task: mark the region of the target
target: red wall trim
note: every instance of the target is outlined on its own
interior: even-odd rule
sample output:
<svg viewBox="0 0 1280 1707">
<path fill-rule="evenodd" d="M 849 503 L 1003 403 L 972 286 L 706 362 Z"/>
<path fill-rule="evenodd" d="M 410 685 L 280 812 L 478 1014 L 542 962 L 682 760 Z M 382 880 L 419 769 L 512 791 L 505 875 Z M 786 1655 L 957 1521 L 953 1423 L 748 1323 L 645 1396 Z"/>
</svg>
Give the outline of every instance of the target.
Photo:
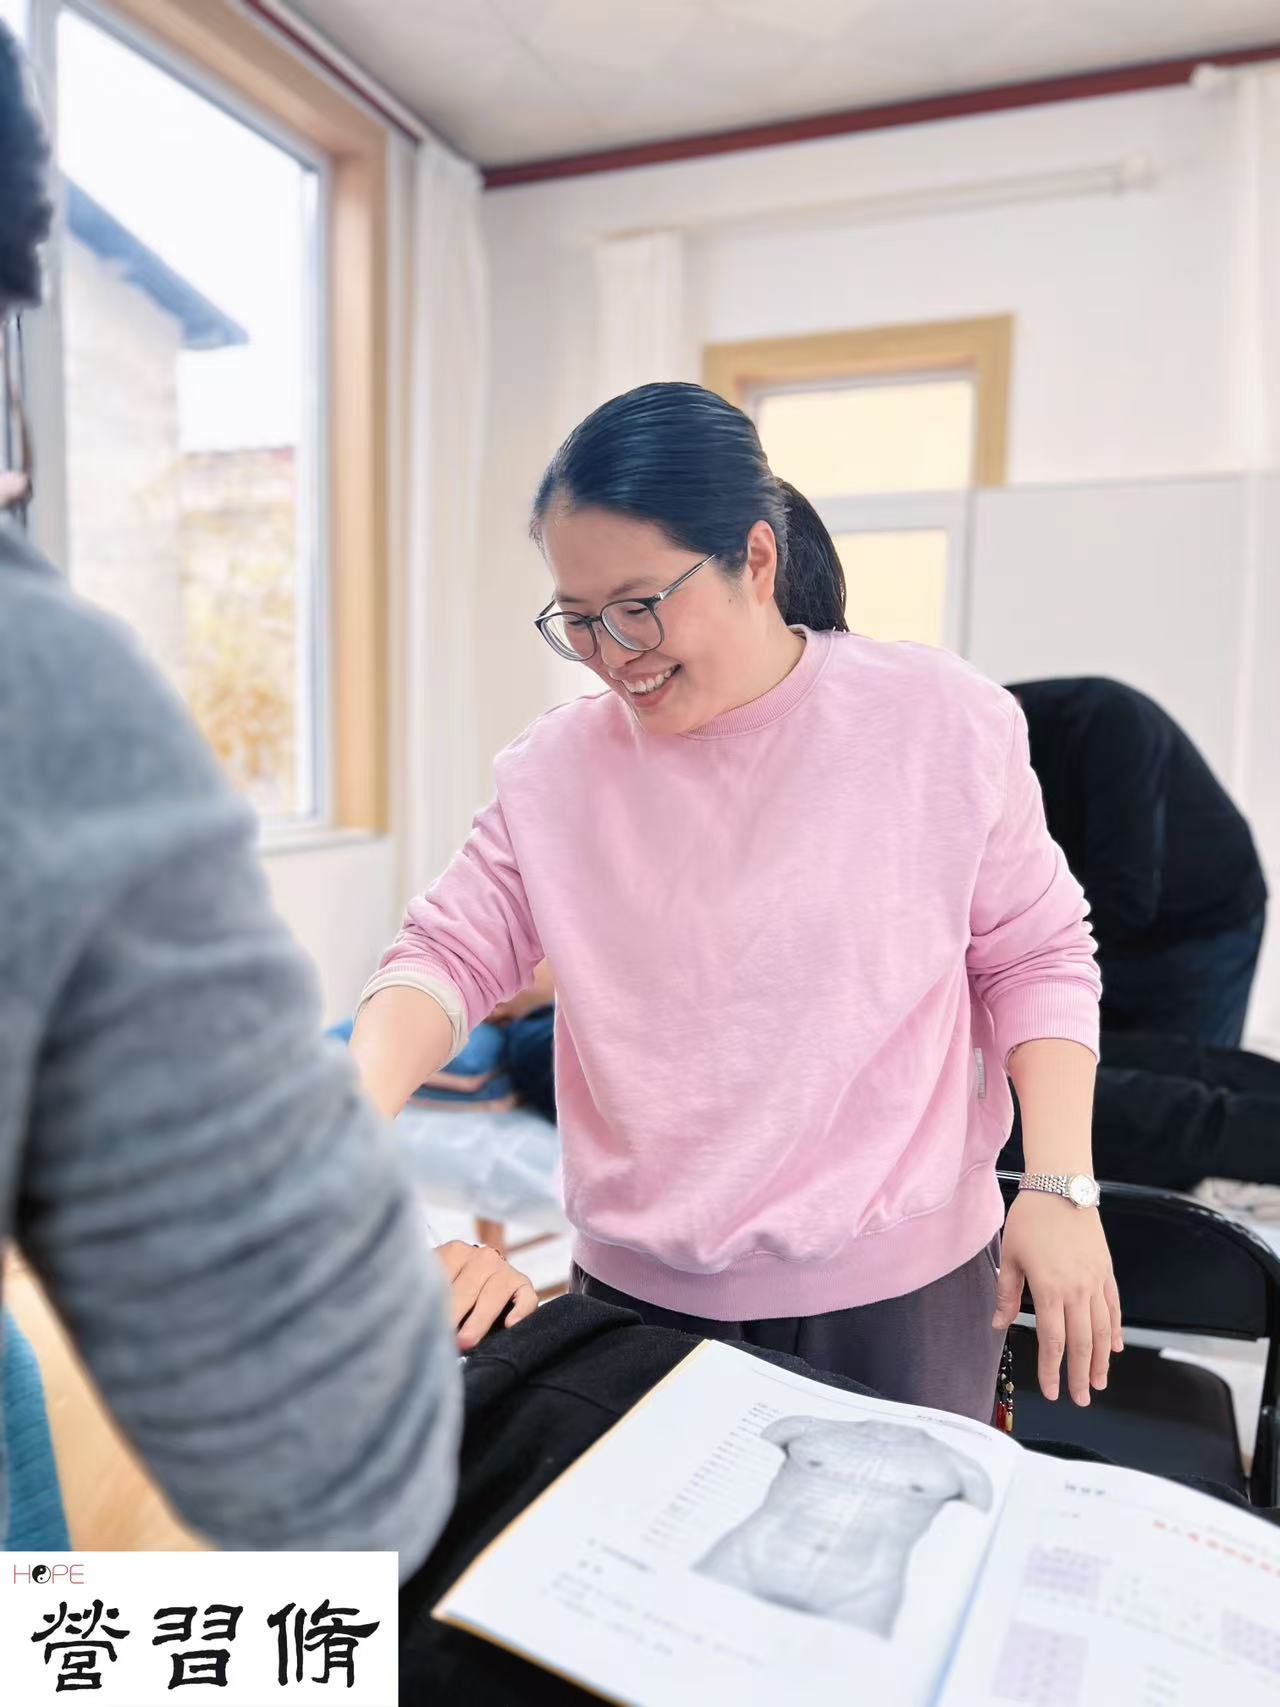
<svg viewBox="0 0 1280 1707">
<path fill-rule="evenodd" d="M 241 0 L 241 4 L 287 41 L 300 56 L 321 67 L 327 75 L 376 112 L 389 125 L 402 135 L 416 142 L 420 137 L 360 82 L 353 78 L 310 40 L 294 28 L 276 11 L 257 0 Z"/>
<path fill-rule="evenodd" d="M 858 133 L 1178 85 L 1187 82 L 1197 67 L 1206 63 L 1228 66 L 1280 58 L 1280 40 L 1245 48 L 1130 65 L 837 112 L 752 127 L 486 169 L 483 177 L 488 190 Z"/>
</svg>

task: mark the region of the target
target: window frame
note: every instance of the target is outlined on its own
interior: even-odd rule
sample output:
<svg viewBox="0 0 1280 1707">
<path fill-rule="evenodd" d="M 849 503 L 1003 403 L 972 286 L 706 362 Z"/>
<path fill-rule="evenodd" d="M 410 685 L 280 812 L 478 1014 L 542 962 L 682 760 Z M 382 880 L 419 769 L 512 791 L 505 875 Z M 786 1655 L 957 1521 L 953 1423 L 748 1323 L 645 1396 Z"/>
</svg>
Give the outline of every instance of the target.
<svg viewBox="0 0 1280 1707">
<path fill-rule="evenodd" d="M 911 378 L 970 376 L 976 389 L 972 486 L 1001 486 L 1006 478 L 1010 379 L 1014 325 L 1012 314 L 955 321 L 918 323 L 706 345 L 703 356 L 703 384 L 748 411 L 752 396 L 761 392 Z"/>
<path fill-rule="evenodd" d="M 316 172 L 314 333 L 322 358 L 304 415 L 313 425 L 312 490 L 300 498 L 299 520 L 310 536 L 315 572 L 298 575 L 311 687 L 306 696 L 310 738 L 298 744 L 314 765 L 309 790 L 315 813 L 263 821 L 264 844 L 293 848 L 311 837 L 323 842 L 343 833 L 385 834 L 389 823 L 388 683 L 388 257 L 388 155 L 385 127 L 229 0 L 30 0 L 28 39 L 50 130 L 57 132 L 57 23 L 63 11 L 85 17 Z M 56 563 L 67 563 L 65 411 L 63 389 L 61 229 L 50 242 L 47 304 L 27 318 L 29 397 L 41 467 L 31 529 L 36 542 Z"/>
<path fill-rule="evenodd" d="M 298 652 L 294 686 L 294 792 L 304 804 L 302 810 L 262 818 L 262 835 L 267 842 L 328 829 L 331 822 L 332 729 L 328 669 L 328 527 L 318 499 L 326 484 L 325 425 L 329 417 L 328 352 L 326 346 L 328 200 L 331 188 L 328 157 L 201 69 L 98 0 L 61 0 L 57 15 L 79 17 L 282 152 L 312 174 L 314 194 L 307 227 L 305 359 L 315 382 L 304 385 L 298 467 L 303 479 L 298 486 L 295 609 Z"/>
<path fill-rule="evenodd" d="M 916 490 L 837 495 L 813 500 L 832 533 L 939 531 L 947 533 L 949 557 L 942 644 L 962 657 L 969 655 L 971 632 L 973 492 L 978 488 L 1004 485 L 1006 474 L 1009 400 L 1014 318 L 1006 316 L 821 333 L 705 346 L 703 361 L 703 383 L 753 416 L 758 400 L 764 394 L 919 382 L 934 379 L 967 378 L 975 388 L 971 479 L 968 487 L 939 492 Z"/>
<path fill-rule="evenodd" d="M 972 522 L 971 489 L 948 492 L 907 492 L 833 499 L 820 504 L 821 513 L 834 539 L 846 534 L 943 533 L 947 536 L 948 565 L 943 612 L 941 645 L 961 657 L 969 656 L 970 643 L 972 579 L 970 573 Z"/>
</svg>

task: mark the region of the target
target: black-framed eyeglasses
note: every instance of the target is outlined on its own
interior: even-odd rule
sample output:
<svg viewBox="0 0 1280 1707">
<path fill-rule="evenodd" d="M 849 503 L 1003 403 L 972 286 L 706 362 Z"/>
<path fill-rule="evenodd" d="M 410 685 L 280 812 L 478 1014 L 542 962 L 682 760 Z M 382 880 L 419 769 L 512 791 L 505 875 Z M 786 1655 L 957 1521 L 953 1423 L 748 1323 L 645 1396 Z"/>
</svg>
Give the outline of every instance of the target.
<svg viewBox="0 0 1280 1707">
<path fill-rule="evenodd" d="M 598 617 L 553 610 L 553 599 L 535 619 L 535 625 L 555 652 L 572 661 L 588 662 L 599 650 L 598 626 L 602 626 L 621 647 L 638 654 L 658 648 L 666 638 L 657 608 L 714 557 L 714 552 L 695 564 L 659 593 L 651 596 L 614 601 L 604 606 Z"/>
</svg>

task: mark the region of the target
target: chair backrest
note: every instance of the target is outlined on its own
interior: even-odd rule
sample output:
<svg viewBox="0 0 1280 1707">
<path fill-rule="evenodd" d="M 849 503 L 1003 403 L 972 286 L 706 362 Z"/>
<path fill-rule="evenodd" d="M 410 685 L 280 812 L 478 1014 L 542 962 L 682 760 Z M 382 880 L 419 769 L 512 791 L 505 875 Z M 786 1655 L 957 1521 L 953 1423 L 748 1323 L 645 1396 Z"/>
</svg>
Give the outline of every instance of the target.
<svg viewBox="0 0 1280 1707">
<path fill-rule="evenodd" d="M 1280 1255 L 1250 1229 L 1194 1199 L 1159 1188 L 1104 1182 L 1101 1211 L 1127 1326 L 1179 1334 L 1267 1341 L 1268 1347 L 1249 1485 L 1254 1504 L 1275 1507 L 1280 1500 Z M 998 1175 L 1007 1207 L 1017 1194 L 1019 1175 L 1001 1171 Z M 1032 1309 L 1030 1296 L 1024 1296 L 1024 1309 Z"/>
</svg>

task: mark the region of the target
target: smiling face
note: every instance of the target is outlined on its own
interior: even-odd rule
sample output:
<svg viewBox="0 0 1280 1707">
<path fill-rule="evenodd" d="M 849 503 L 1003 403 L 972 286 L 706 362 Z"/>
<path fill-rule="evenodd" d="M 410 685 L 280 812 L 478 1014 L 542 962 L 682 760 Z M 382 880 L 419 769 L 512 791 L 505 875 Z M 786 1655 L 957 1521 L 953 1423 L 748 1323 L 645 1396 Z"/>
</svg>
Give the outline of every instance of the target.
<svg viewBox="0 0 1280 1707">
<path fill-rule="evenodd" d="M 664 638 L 641 654 L 628 649 L 597 625 L 598 650 L 586 665 L 624 701 L 646 731 L 667 736 L 687 733 L 768 691 L 794 662 L 798 647 L 772 600 L 777 551 L 772 529 L 764 521 L 753 526 L 747 540 L 747 564 L 741 575 L 729 578 L 714 559 L 656 608 Z M 596 616 L 610 602 L 656 596 L 707 555 L 672 543 L 657 525 L 596 508 L 573 510 L 558 504 L 551 507 L 540 531 L 544 552 L 553 576 L 556 606 L 570 616 Z M 781 645 L 790 656 L 779 668 Z"/>
</svg>

